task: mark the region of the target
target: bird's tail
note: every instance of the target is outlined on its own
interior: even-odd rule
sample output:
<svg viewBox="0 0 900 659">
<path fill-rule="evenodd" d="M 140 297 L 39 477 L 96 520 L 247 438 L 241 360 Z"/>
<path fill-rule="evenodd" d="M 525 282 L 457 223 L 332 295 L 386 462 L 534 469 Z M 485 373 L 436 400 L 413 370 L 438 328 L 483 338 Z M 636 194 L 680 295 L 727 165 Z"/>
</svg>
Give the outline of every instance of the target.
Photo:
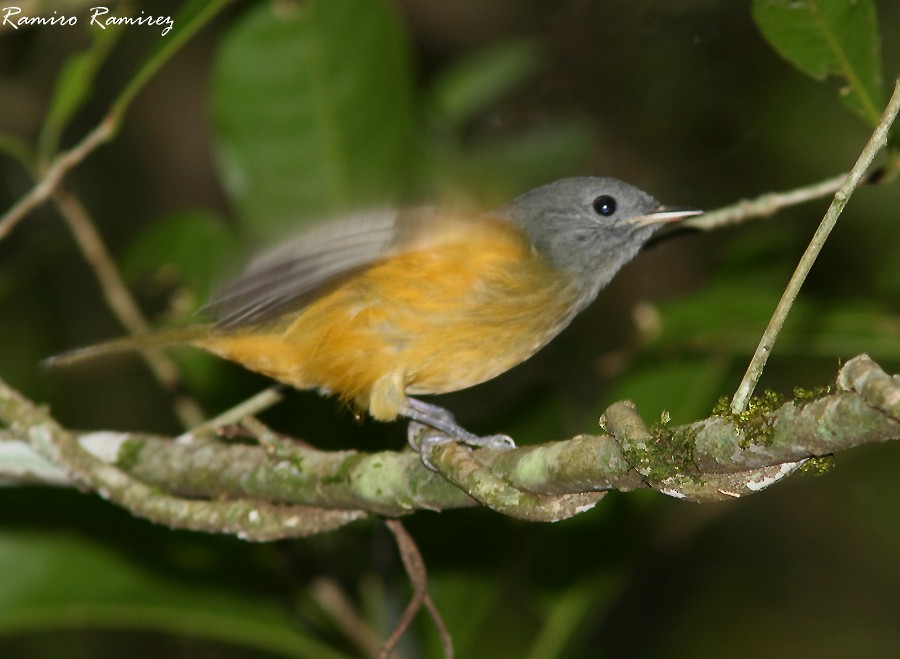
<svg viewBox="0 0 900 659">
<path fill-rule="evenodd" d="M 54 368 L 60 366 L 68 366 L 99 357 L 117 353 L 150 348 L 192 343 L 208 336 L 211 331 L 210 325 L 195 325 L 187 327 L 147 332 L 130 336 L 121 337 L 97 344 L 80 348 L 53 356 L 42 361 L 43 365 L 49 368 Z"/>
</svg>

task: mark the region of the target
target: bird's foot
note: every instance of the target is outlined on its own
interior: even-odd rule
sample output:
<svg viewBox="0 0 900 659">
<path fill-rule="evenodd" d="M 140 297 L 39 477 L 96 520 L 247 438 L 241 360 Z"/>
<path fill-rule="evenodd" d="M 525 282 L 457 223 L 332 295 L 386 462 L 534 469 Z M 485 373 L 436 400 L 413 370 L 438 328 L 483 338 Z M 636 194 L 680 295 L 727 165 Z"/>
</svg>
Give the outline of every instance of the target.
<svg viewBox="0 0 900 659">
<path fill-rule="evenodd" d="M 511 437 L 501 434 L 478 436 L 461 427 L 448 410 L 410 397 L 406 411 L 402 413 L 411 420 L 408 427 L 408 440 L 411 447 L 419 453 L 425 466 L 434 471 L 438 471 L 429 458 L 432 449 L 439 444 L 450 442 L 459 442 L 473 447 L 501 449 L 511 449 L 517 446 Z"/>
</svg>

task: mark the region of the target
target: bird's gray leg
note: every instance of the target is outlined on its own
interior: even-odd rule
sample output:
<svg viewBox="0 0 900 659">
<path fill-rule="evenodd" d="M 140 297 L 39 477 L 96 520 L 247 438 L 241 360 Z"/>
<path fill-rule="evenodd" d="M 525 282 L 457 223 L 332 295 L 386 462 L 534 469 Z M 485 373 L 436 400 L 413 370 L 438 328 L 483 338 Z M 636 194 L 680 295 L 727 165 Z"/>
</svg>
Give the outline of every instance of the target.
<svg viewBox="0 0 900 659">
<path fill-rule="evenodd" d="M 511 437 L 502 434 L 478 436 L 461 427 L 456 421 L 452 413 L 445 409 L 414 398 L 407 398 L 407 405 L 401 414 L 410 420 L 408 431 L 408 441 L 413 448 L 419 452 L 425 465 L 431 469 L 435 469 L 428 459 L 428 454 L 435 445 L 446 442 L 455 441 L 478 447 L 509 449 L 516 446 Z M 423 431 L 423 425 L 437 432 Z"/>
</svg>

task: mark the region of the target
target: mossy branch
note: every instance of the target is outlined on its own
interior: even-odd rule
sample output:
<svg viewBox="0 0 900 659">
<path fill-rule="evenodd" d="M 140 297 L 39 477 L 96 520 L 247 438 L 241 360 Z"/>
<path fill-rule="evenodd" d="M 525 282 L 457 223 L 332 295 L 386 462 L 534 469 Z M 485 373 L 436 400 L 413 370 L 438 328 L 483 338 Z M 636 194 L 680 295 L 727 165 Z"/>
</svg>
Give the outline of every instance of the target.
<svg viewBox="0 0 900 659">
<path fill-rule="evenodd" d="M 372 513 L 395 517 L 423 509 L 436 511 L 481 505 L 518 518 L 535 521 L 558 521 L 592 508 L 606 491 L 653 488 L 671 496 L 699 502 L 740 497 L 760 491 L 795 471 L 802 463 L 859 445 L 900 439 L 900 378 L 888 375 L 864 354 L 849 361 L 839 372 L 835 386 L 785 402 L 771 395 L 743 415 L 732 415 L 724 404 L 711 417 L 679 427 L 648 429 L 629 402 L 611 404 L 601 421 L 606 432 L 506 451 L 482 449 L 474 452 L 455 444 L 438 445 L 430 456 L 439 473 L 426 469 L 415 452 L 322 452 L 260 430 L 260 444 L 235 444 L 208 437 L 174 439 L 135 433 L 74 433 L 61 427 L 48 413 L 0 381 L 0 445 L 21 441 L 64 472 L 72 484 L 91 490 L 142 517 L 174 527 L 233 534 L 253 541 L 307 535 L 331 530 Z M 0 476 L 11 477 L 0 463 Z"/>
</svg>

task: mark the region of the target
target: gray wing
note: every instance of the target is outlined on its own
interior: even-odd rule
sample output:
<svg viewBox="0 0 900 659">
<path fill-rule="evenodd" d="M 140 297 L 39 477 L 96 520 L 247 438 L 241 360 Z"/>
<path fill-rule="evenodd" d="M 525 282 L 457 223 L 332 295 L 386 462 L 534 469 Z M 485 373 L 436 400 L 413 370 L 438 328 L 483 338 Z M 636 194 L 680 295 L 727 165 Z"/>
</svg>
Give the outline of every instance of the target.
<svg viewBox="0 0 900 659">
<path fill-rule="evenodd" d="M 383 258 L 402 242 L 404 237 L 419 221 L 432 215 L 430 212 L 400 215 L 395 209 L 355 215 L 311 228 L 289 238 L 250 261 L 242 273 L 214 295 L 203 309 L 214 317 L 216 329 L 228 331 L 266 322 L 293 308 L 298 308 L 324 287 Z"/>
</svg>

